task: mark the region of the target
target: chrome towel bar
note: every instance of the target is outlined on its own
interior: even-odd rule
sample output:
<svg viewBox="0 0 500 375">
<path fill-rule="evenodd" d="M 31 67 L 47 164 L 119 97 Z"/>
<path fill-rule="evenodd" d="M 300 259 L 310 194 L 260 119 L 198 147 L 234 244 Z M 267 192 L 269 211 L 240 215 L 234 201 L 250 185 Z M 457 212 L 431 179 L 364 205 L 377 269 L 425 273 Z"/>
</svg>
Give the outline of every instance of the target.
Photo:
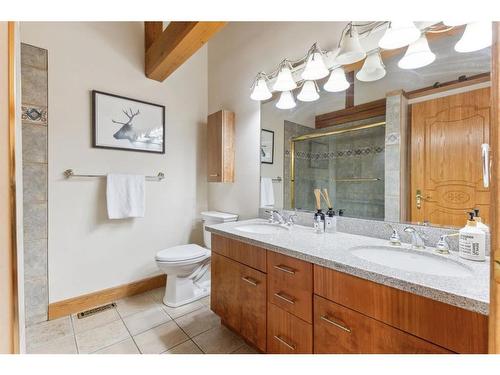
<svg viewBox="0 0 500 375">
<path fill-rule="evenodd" d="M 73 170 L 74 169 L 68 169 L 63 172 L 63 173 L 66 178 L 79 177 L 94 177 L 99 178 L 106 177 L 106 175 L 102 174 L 75 174 Z M 159 171 L 158 175 L 154 176 L 145 176 L 146 180 L 151 181 L 158 181 L 158 182 L 162 181 L 165 177 L 164 173 Z"/>
</svg>

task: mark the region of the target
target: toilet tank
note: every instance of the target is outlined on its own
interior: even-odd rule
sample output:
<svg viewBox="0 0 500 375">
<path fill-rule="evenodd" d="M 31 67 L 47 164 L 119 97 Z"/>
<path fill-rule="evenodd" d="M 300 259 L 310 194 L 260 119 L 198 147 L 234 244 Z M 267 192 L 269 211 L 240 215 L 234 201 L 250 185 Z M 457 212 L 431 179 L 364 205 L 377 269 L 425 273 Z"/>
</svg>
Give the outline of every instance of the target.
<svg viewBox="0 0 500 375">
<path fill-rule="evenodd" d="M 201 213 L 202 218 L 203 222 L 203 229 L 204 243 L 206 248 L 211 249 L 211 233 L 206 230 L 205 227 L 206 225 L 219 224 L 217 223 L 232 222 L 237 221 L 239 215 L 233 214 L 214 211 L 206 211 Z"/>
</svg>

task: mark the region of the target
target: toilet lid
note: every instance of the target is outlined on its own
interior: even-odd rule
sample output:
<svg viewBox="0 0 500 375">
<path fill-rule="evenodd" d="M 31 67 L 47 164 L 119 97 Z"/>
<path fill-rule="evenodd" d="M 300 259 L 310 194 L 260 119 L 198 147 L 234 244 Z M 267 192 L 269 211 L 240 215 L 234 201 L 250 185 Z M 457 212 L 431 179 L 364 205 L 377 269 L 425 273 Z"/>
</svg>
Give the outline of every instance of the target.
<svg viewBox="0 0 500 375">
<path fill-rule="evenodd" d="M 198 245 L 194 244 L 189 244 L 187 245 L 182 245 L 169 248 L 159 251 L 156 256 L 156 260 L 164 262 L 172 262 L 188 260 L 199 258 L 204 256 L 208 254 L 208 250 Z"/>
</svg>

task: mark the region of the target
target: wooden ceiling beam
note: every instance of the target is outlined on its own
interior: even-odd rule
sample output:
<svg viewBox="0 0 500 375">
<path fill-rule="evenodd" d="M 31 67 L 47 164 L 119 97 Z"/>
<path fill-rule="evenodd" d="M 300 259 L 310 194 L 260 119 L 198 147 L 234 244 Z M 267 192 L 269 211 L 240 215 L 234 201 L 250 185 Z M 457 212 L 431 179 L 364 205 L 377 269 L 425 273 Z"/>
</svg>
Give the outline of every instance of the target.
<svg viewBox="0 0 500 375">
<path fill-rule="evenodd" d="M 190 57 L 197 51 L 217 32 L 226 25 L 226 22 L 170 22 L 166 29 L 157 35 L 158 25 L 145 25 L 146 37 L 145 73 L 147 77 L 161 82 L 170 75 Z M 152 35 L 155 35 L 154 41 L 151 42 Z"/>
</svg>

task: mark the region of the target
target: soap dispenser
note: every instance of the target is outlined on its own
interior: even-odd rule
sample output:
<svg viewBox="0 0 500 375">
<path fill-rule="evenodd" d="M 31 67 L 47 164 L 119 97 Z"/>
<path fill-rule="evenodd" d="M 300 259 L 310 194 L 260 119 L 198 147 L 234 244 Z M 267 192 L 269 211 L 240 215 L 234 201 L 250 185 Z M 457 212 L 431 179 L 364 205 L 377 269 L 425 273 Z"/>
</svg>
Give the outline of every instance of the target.
<svg viewBox="0 0 500 375">
<path fill-rule="evenodd" d="M 474 221 L 476 221 L 477 225 L 478 228 L 482 230 L 487 234 L 490 232 L 488 231 L 490 231 L 488 226 L 482 222 L 482 218 L 479 215 L 479 209 L 475 208 L 477 209 L 474 209 Z"/>
<path fill-rule="evenodd" d="M 477 261 L 484 261 L 485 259 L 486 235 L 484 231 L 477 227 L 477 223 L 474 219 L 476 213 L 472 212 L 468 212 L 469 217 L 466 226 L 459 231 L 459 256 L 465 259 Z"/>
<path fill-rule="evenodd" d="M 322 195 L 327 205 L 328 209 L 326 212 L 325 219 L 325 232 L 330 233 L 335 233 L 336 231 L 336 222 L 335 211 L 333 210 L 333 206 L 331 202 L 329 196 L 328 191 L 327 189 L 323 189 L 323 191 Z"/>
</svg>

